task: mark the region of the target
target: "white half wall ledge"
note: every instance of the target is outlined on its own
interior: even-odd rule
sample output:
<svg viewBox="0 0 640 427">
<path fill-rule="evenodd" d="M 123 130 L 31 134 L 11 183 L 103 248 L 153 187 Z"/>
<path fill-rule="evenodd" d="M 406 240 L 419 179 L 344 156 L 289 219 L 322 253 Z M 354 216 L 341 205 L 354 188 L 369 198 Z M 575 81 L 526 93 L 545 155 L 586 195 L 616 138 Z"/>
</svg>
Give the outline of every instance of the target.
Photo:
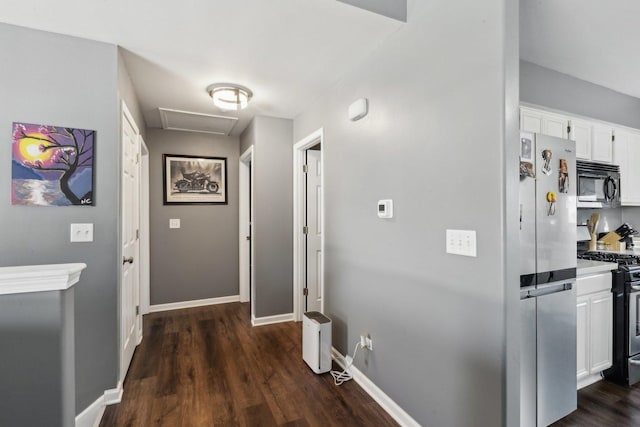
<svg viewBox="0 0 640 427">
<path fill-rule="evenodd" d="M 69 263 L 67 264 L 29 265 L 19 266 L 0 267 L 0 295 L 63 290 L 68 289 L 78 282 L 82 271 L 88 266 L 83 263 Z"/>
</svg>

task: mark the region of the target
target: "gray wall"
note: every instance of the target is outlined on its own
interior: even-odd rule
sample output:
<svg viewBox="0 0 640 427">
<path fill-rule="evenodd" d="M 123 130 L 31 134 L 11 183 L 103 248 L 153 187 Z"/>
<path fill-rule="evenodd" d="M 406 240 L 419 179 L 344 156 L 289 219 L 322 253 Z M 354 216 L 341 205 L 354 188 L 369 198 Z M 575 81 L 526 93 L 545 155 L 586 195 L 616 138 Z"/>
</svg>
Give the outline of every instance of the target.
<svg viewBox="0 0 640 427">
<path fill-rule="evenodd" d="M 243 131 L 240 136 L 240 154 L 243 154 L 248 148 L 257 143 L 256 138 L 256 130 L 255 117 Z"/>
<path fill-rule="evenodd" d="M 598 232 L 606 232 L 614 230 L 620 226 L 623 221 L 622 216 L 622 208 L 589 209 L 581 208 L 577 210 L 577 224 L 586 224 L 586 220 L 594 213 L 600 214 L 600 218 L 598 228 Z"/>
<path fill-rule="evenodd" d="M 517 115 L 518 97 L 517 2 L 495 0 L 483 2 L 439 0 L 413 3 L 406 26 L 390 37 L 371 56 L 345 76 L 343 80 L 294 121 L 294 142 L 319 128 L 324 127 L 325 190 L 325 311 L 333 321 L 333 343 L 342 354 L 351 353 L 361 333 L 368 332 L 374 340 L 374 352 L 357 355 L 355 365 L 421 424 L 437 426 L 493 426 L 518 423 L 518 338 L 512 325 L 518 325 L 517 238 Z M 478 256 L 474 258 L 445 254 L 445 229 L 477 230 Z M 370 114 L 356 123 L 347 119 L 348 106 L 359 97 L 369 98 Z M 376 200 L 394 199 L 394 219 L 377 219 Z"/>
<path fill-rule="evenodd" d="M 2 361 L 0 365 L 0 425 L 16 427 L 47 426 L 54 427 L 70 427 L 75 425 L 76 406 L 75 401 L 74 325 L 74 287 L 64 291 L 37 292 L 7 295 L 0 295 L 0 349 Z"/>
<path fill-rule="evenodd" d="M 238 262 L 238 178 L 239 144 L 238 138 L 185 132 L 148 129 L 146 142 L 150 152 L 150 251 L 151 280 L 150 297 L 152 305 L 235 295 L 239 295 Z M 163 205 L 163 177 L 162 172 L 163 154 L 179 154 L 227 158 L 227 205 Z M 169 229 L 169 218 L 181 218 L 181 229 Z"/>
<path fill-rule="evenodd" d="M 520 61 L 520 97 L 522 101 L 584 116 L 640 129 L 640 99 L 620 93 L 604 87 L 525 61 Z"/>
<path fill-rule="evenodd" d="M 135 122 L 138 127 L 143 139 L 146 139 L 146 126 L 137 95 L 129 74 L 126 63 L 122 54 L 122 49 L 118 47 L 118 96 L 120 101 L 124 101 Z M 121 129 L 121 114 L 118 115 L 119 127 L 117 128 Z M 121 106 L 118 104 L 118 111 L 120 111 Z"/>
<path fill-rule="evenodd" d="M 116 386 L 118 361 L 117 330 L 117 218 L 118 147 L 117 114 L 117 48 L 112 45 L 18 27 L 0 24 L 0 97 L 3 106 L 0 110 L 0 127 L 7 148 L 0 151 L 0 186 L 6 193 L 0 204 L 0 216 L 5 224 L 0 230 L 0 266 L 31 264 L 83 262 L 88 265 L 75 289 L 76 299 L 76 408 L 79 413 L 107 390 Z M 8 195 L 11 177 L 11 151 L 8 147 L 13 121 L 58 125 L 96 130 L 95 207 L 41 207 L 11 206 Z M 72 222 L 94 223 L 94 243 L 69 243 L 69 227 Z"/>
<path fill-rule="evenodd" d="M 623 207 L 622 210 L 622 218 L 621 222 L 626 222 L 632 225 L 637 229 L 640 229 L 640 207 Z M 613 227 L 614 230 L 617 227 Z"/>
<path fill-rule="evenodd" d="M 254 264 L 255 278 L 254 278 L 255 292 L 254 310 L 256 318 L 293 312 L 293 225 L 293 178 L 292 173 L 293 151 L 293 120 L 261 116 L 256 116 L 241 136 L 241 149 L 243 153 L 249 146 L 254 145 L 253 171 L 254 175 L 254 222 L 252 231 L 255 257 Z"/>
</svg>

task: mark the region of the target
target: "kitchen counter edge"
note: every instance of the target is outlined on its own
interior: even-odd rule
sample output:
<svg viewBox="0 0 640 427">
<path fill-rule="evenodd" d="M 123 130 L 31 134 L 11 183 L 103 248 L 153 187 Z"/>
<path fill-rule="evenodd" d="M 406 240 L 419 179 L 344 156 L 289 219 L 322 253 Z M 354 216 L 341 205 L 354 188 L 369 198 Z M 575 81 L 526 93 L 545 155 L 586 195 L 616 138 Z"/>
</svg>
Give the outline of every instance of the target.
<svg viewBox="0 0 640 427">
<path fill-rule="evenodd" d="M 610 272 L 611 270 L 615 270 L 619 267 L 617 263 L 606 262 L 577 259 L 577 277 L 578 277 L 600 273 Z"/>
</svg>

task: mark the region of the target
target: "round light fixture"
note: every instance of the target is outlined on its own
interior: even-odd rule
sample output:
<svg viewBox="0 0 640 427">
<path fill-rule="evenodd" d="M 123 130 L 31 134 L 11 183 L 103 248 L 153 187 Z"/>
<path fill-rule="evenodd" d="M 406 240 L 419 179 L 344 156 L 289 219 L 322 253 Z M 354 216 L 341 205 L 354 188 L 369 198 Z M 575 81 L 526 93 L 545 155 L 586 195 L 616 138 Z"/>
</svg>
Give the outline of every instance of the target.
<svg viewBox="0 0 640 427">
<path fill-rule="evenodd" d="M 253 95 L 252 91 L 246 87 L 231 83 L 216 83 L 208 86 L 206 90 L 212 98 L 214 105 L 223 110 L 238 110 L 246 108 Z"/>
</svg>

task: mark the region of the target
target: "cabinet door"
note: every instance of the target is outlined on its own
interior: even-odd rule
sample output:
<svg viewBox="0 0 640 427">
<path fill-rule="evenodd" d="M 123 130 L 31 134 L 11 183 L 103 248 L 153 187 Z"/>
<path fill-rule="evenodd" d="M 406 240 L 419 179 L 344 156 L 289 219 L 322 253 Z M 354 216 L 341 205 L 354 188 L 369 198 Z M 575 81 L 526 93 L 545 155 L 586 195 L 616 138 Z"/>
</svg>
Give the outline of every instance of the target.
<svg viewBox="0 0 640 427">
<path fill-rule="evenodd" d="M 520 129 L 523 131 L 535 133 L 543 133 L 542 115 L 537 111 L 522 107 L 520 111 Z"/>
<path fill-rule="evenodd" d="M 610 126 L 594 124 L 593 126 L 592 139 L 592 144 L 591 157 L 593 161 L 611 163 L 613 160 L 612 140 L 613 130 Z"/>
<path fill-rule="evenodd" d="M 567 117 L 555 114 L 547 113 L 543 113 L 543 134 L 556 137 L 565 139 L 568 138 L 568 134 L 569 120 Z"/>
<path fill-rule="evenodd" d="M 625 129 L 614 129 L 615 138 L 614 143 L 614 162 L 620 166 L 621 182 L 620 194 L 621 198 L 621 204 L 624 206 L 640 206 L 640 133 Z"/>
<path fill-rule="evenodd" d="M 577 300 L 577 381 L 581 380 L 589 375 L 589 328 L 589 297 L 578 297 Z"/>
<path fill-rule="evenodd" d="M 627 155 L 628 155 L 627 172 L 629 176 L 627 183 L 627 189 L 630 194 L 629 200 L 629 204 L 636 206 L 640 205 L 640 134 L 632 134 L 630 136 Z M 621 171 L 621 177 L 623 176 Z"/>
<path fill-rule="evenodd" d="M 566 116 L 526 107 L 520 107 L 520 129 L 524 131 L 536 133 L 567 139 L 568 135 L 569 118 Z"/>
<path fill-rule="evenodd" d="M 612 305 L 613 303 L 612 294 L 609 290 L 590 297 L 589 306 L 590 316 L 590 332 L 589 336 L 590 342 L 590 366 L 589 370 L 591 374 L 599 372 L 612 366 L 612 340 L 613 332 Z"/>
<path fill-rule="evenodd" d="M 589 160 L 591 159 L 591 149 L 592 145 L 591 140 L 592 128 L 591 123 L 576 119 L 570 119 L 570 139 L 576 141 L 576 156 L 578 159 Z"/>
<path fill-rule="evenodd" d="M 631 173 L 629 165 L 629 146 L 631 135 L 627 132 L 623 130 L 615 129 L 614 134 L 613 150 L 614 154 L 614 163 L 620 165 L 621 183 L 620 193 L 621 205 L 628 205 L 632 200 L 632 193 L 633 189 Z"/>
</svg>

